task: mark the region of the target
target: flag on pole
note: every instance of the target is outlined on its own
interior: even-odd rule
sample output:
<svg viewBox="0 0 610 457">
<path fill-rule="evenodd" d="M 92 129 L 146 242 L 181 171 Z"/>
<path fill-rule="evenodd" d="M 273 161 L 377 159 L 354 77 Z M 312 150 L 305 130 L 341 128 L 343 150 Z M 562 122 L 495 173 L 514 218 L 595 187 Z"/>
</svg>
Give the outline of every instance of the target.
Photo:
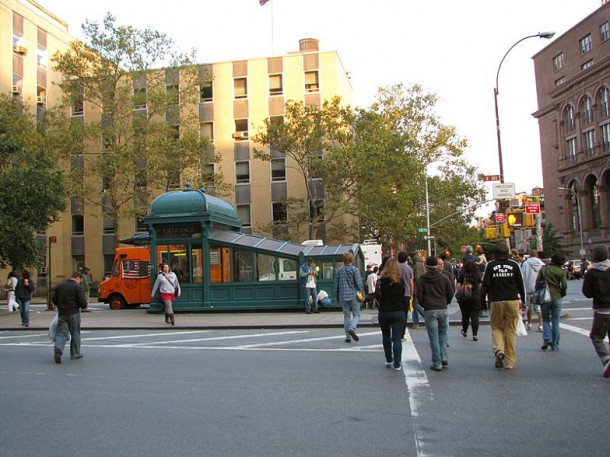
<svg viewBox="0 0 610 457">
<path fill-rule="evenodd" d="M 259 0 L 260 6 L 264 6 L 269 0 Z"/>
</svg>

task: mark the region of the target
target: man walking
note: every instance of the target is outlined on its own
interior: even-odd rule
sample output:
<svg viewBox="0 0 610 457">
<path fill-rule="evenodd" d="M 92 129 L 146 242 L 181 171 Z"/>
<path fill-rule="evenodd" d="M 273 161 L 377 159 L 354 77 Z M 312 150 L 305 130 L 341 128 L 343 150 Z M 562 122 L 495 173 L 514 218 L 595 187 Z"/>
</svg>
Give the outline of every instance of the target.
<svg viewBox="0 0 610 457">
<path fill-rule="evenodd" d="M 84 267 L 83 270 L 82 282 L 81 284 L 84 290 L 84 292 L 85 298 L 87 302 L 87 307 L 81 312 L 90 312 L 90 310 L 88 306 L 90 297 L 91 283 L 90 269 L 88 267 Z"/>
<path fill-rule="evenodd" d="M 530 252 L 530 257 L 522 263 L 521 268 L 525 286 L 525 290 L 527 297 L 528 308 L 527 311 L 527 329 L 531 330 L 531 322 L 532 310 L 538 315 L 538 331 L 542 333 L 543 327 L 542 325 L 543 321 L 541 308 L 539 304 L 534 303 L 533 296 L 535 288 L 536 279 L 540 270 L 544 265 L 544 262 L 539 258 L 537 249 L 532 249 Z"/>
<path fill-rule="evenodd" d="M 404 342 L 404 339 L 409 312 L 411 309 L 410 305 L 412 294 L 414 290 L 414 276 L 412 268 L 407 263 L 408 256 L 406 252 L 402 251 L 398 253 L 397 258 L 401 276 L 401 280 L 405 285 L 405 293 L 403 307 L 404 305 L 405 319 L 405 324 L 403 327 L 403 332 L 402 339 Z M 412 315 L 413 320 L 413 316 L 414 312 Z"/>
<path fill-rule="evenodd" d="M 491 315 L 490 323 L 492 331 L 492 348 L 496 359 L 495 368 L 513 369 L 516 361 L 516 329 L 519 318 L 520 301 L 525 302 L 525 289 L 519 264 L 513 260 L 509 259 L 509 251 L 508 246 L 503 240 L 495 243 L 493 250 L 494 260 L 487 264 L 481 288 L 481 297 L 484 298 L 489 295 Z"/>
<path fill-rule="evenodd" d="M 56 286 L 52 297 L 52 301 L 56 306 L 58 310 L 58 330 L 55 338 L 54 355 L 54 361 L 60 365 L 65 344 L 67 340 L 69 331 L 71 337 L 70 348 L 70 354 L 72 361 L 83 357 L 80 351 L 80 328 L 81 320 L 80 309 L 86 308 L 87 304 L 81 283 L 83 274 L 77 271 L 72 274 L 72 277 Z"/>
<path fill-rule="evenodd" d="M 592 327 L 590 333 L 590 338 L 597 354 L 604 368 L 603 373 L 604 378 L 610 378 L 610 352 L 604 340 L 606 336 L 610 337 L 610 260 L 608 259 L 609 251 L 608 247 L 604 245 L 596 245 L 593 250 L 593 264 L 587 271 L 584 277 L 582 291 L 585 296 L 593 299 L 593 305 L 594 314 Z"/>
<path fill-rule="evenodd" d="M 346 336 L 345 343 L 351 343 L 352 339 L 357 342 L 360 339 L 356 333 L 357 326 L 360 316 L 360 303 L 357 298 L 357 291 L 363 292 L 363 284 L 361 275 L 359 271 L 353 264 L 353 255 L 350 251 L 343 255 L 344 266 L 338 270 L 335 280 L 335 293 L 337 304 L 342 307 L 344 318 L 344 328 Z"/>
<path fill-rule="evenodd" d="M 319 313 L 318 306 L 316 280 L 317 276 L 317 272 L 312 258 L 311 257 L 307 259 L 307 263 L 300 266 L 300 276 L 301 284 L 304 290 L 305 300 L 305 308 L 307 314 L 311 314 L 313 308 L 313 313 Z"/>
</svg>

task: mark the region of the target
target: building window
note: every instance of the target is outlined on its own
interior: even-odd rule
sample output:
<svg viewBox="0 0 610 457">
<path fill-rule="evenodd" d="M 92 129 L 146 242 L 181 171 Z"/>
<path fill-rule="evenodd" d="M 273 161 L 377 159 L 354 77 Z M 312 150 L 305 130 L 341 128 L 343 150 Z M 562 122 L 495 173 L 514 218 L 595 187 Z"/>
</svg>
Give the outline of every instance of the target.
<svg viewBox="0 0 610 457">
<path fill-rule="evenodd" d="M 247 90 L 247 78 L 235 78 L 234 81 L 234 98 L 236 99 L 247 98 L 248 93 Z"/>
<path fill-rule="evenodd" d="M 134 87 L 133 96 L 133 101 L 134 109 L 147 109 L 147 92 L 146 87 Z"/>
<path fill-rule="evenodd" d="M 38 44 L 37 47 L 37 65 L 42 68 L 46 69 L 47 68 L 48 58 L 48 54 L 47 49 L 42 46 L 42 45 Z"/>
<path fill-rule="evenodd" d="M 272 202 L 272 223 L 283 223 L 287 222 L 287 210 L 285 202 Z"/>
<path fill-rule="evenodd" d="M 213 143 L 214 137 L 214 129 L 213 122 L 202 122 L 200 126 L 200 135 L 201 137 L 205 137 L 209 138 Z"/>
<path fill-rule="evenodd" d="M 602 144 L 603 152 L 607 152 L 610 151 L 610 123 L 606 123 L 608 124 L 604 124 L 600 127 L 602 139 Z"/>
<path fill-rule="evenodd" d="M 569 164 L 570 163 L 574 163 L 576 159 L 576 138 L 571 138 L 567 140 L 566 141 L 566 156 Z"/>
<path fill-rule="evenodd" d="M 250 228 L 251 226 L 251 214 L 250 205 L 237 205 L 236 210 L 237 208 L 237 213 L 239 218 L 242 223 L 242 228 Z"/>
<path fill-rule="evenodd" d="M 564 67 L 564 56 L 563 52 L 562 52 L 554 57 L 553 58 L 553 67 L 554 71 L 558 71 Z"/>
<path fill-rule="evenodd" d="M 71 89 L 71 116 L 83 115 L 84 111 L 84 84 L 80 81 L 73 81 Z"/>
<path fill-rule="evenodd" d="M 210 82 L 200 86 L 200 102 L 209 102 L 213 101 L 213 87 L 212 82 Z"/>
<path fill-rule="evenodd" d="M 286 181 L 286 160 L 283 158 L 279 159 L 271 159 L 271 169 L 272 181 Z"/>
<path fill-rule="evenodd" d="M 315 71 L 309 71 L 305 72 L 305 92 L 319 92 L 319 75 L 317 70 Z"/>
<path fill-rule="evenodd" d="M 82 215 L 72 215 L 72 234 L 73 236 L 77 236 L 84 235 L 84 216 Z"/>
<path fill-rule="evenodd" d="M 236 140 L 240 140 L 247 139 L 248 137 L 248 119 L 236 119 L 235 122 L 235 132 L 234 137 Z"/>
<path fill-rule="evenodd" d="M 213 188 L 215 184 L 215 163 L 210 163 L 202 165 L 202 178 L 203 182 L 208 189 L 208 193 L 212 193 L 211 192 L 210 188 Z"/>
<path fill-rule="evenodd" d="M 595 139 L 595 131 L 593 130 L 588 130 L 590 131 L 583 132 L 583 148 L 585 155 L 589 156 L 593 155 L 594 151 Z"/>
<path fill-rule="evenodd" d="M 166 89 L 167 103 L 170 105 L 178 105 L 179 103 L 179 88 L 177 84 L 168 84 L 166 85 Z"/>
<path fill-rule="evenodd" d="M 236 184 L 248 184 L 250 181 L 249 162 L 235 162 L 236 178 Z"/>
<path fill-rule="evenodd" d="M 147 232 L 148 229 L 146 224 L 145 224 L 142 216 L 136 216 L 135 221 L 135 231 L 136 233 L 140 233 Z"/>
<path fill-rule="evenodd" d="M 606 22 L 600 26 L 601 40 L 602 42 L 608 40 L 610 37 L 610 26 L 608 22 Z"/>
<path fill-rule="evenodd" d="M 610 94 L 607 87 L 602 87 L 599 92 L 598 95 L 597 103 L 599 107 L 600 111 L 600 117 L 605 118 L 609 116 L 610 112 Z"/>
<path fill-rule="evenodd" d="M 572 105 L 568 105 L 565 110 L 563 120 L 564 128 L 564 132 L 567 134 L 572 134 L 575 130 L 575 116 L 574 109 Z"/>
<path fill-rule="evenodd" d="M 269 75 L 269 94 L 270 96 L 275 95 L 279 95 L 283 94 L 283 79 L 281 74 L 277 74 L 275 75 Z"/>
<path fill-rule="evenodd" d="M 593 123 L 594 119 L 594 113 L 592 101 L 589 96 L 585 96 L 581 102 L 581 117 L 585 125 L 589 125 Z"/>
<path fill-rule="evenodd" d="M 592 227 L 598 229 L 601 225 L 601 215 L 600 194 L 599 185 L 596 179 L 591 185 L 591 193 L 590 191 L 591 199 L 590 203 L 591 211 L 592 223 Z"/>
<path fill-rule="evenodd" d="M 592 39 L 591 34 L 588 34 L 579 41 L 580 45 L 580 49 L 581 55 L 583 55 L 592 50 Z"/>
<path fill-rule="evenodd" d="M 564 83 L 565 83 L 565 76 L 563 76 L 558 79 L 554 81 L 554 86 L 556 87 Z"/>
<path fill-rule="evenodd" d="M 324 221 L 324 199 L 317 199 L 310 201 L 309 210 L 311 220 L 316 219 L 319 223 Z"/>
<path fill-rule="evenodd" d="M 581 70 L 586 70 L 588 68 L 592 67 L 594 62 L 592 58 L 591 60 L 590 60 L 586 62 L 581 65 Z"/>
</svg>

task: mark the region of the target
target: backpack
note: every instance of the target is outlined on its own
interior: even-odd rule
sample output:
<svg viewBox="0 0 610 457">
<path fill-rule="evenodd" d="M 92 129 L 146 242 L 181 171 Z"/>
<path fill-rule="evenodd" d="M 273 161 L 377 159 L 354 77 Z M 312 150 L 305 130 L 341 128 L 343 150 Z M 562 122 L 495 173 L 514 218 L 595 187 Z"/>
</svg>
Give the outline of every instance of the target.
<svg viewBox="0 0 610 457">
<path fill-rule="evenodd" d="M 470 282 L 464 281 L 464 283 L 460 283 L 455 294 L 455 296 L 458 302 L 463 302 L 468 300 L 473 297 L 472 296 L 472 292 L 473 286 Z"/>
</svg>

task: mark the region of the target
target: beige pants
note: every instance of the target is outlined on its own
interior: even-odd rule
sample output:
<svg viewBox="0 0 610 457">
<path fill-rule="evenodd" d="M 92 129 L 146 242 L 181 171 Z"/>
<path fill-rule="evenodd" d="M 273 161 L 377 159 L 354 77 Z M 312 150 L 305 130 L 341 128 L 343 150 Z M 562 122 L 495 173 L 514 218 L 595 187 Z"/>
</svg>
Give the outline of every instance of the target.
<svg viewBox="0 0 610 457">
<path fill-rule="evenodd" d="M 514 366 L 516 359 L 516 329 L 519 317 L 519 300 L 503 301 L 491 302 L 491 316 L 490 323 L 492 331 L 492 347 L 494 354 L 499 350 L 504 351 L 505 355 L 504 362 L 506 366 Z"/>
</svg>

